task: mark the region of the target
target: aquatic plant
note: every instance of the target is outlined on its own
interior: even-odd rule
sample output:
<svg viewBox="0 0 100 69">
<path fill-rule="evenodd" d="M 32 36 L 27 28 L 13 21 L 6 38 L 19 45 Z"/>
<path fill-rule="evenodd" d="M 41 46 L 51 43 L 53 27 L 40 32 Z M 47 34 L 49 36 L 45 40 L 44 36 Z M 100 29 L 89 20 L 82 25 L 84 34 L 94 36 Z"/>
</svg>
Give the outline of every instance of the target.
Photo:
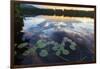
<svg viewBox="0 0 100 69">
<path fill-rule="evenodd" d="M 22 54 L 25 56 L 29 55 L 33 55 L 33 57 L 36 51 L 36 48 L 31 48 L 27 50 Z"/>
<path fill-rule="evenodd" d="M 45 41 L 41 39 L 42 40 L 38 40 L 36 44 L 36 47 L 39 48 L 44 48 L 46 45 L 46 41 Z"/>
<path fill-rule="evenodd" d="M 26 55 L 32 54 L 33 56 L 34 54 L 35 53 L 39 54 L 40 57 L 46 57 L 50 54 L 48 54 L 48 50 L 46 48 L 47 46 L 52 44 L 51 52 L 53 50 L 55 54 L 55 55 L 59 56 L 64 55 L 69 55 L 70 53 L 70 51 L 66 49 L 65 48 L 66 44 L 65 46 L 65 42 L 70 42 L 71 44 L 69 46 L 70 49 L 74 51 L 75 49 L 76 51 L 76 48 L 77 44 L 68 38 L 66 37 L 64 37 L 63 41 L 60 43 L 58 43 L 52 40 L 53 41 L 47 41 L 43 39 L 38 40 L 35 45 L 32 45 L 34 46 L 23 53 L 24 57 Z M 23 43 L 19 45 L 19 48 L 25 47 L 26 44 L 27 46 L 27 43 Z M 39 53 L 36 52 L 39 48 L 40 49 Z"/>
<path fill-rule="evenodd" d="M 18 45 L 18 48 L 23 49 L 21 48 L 28 47 L 28 49 L 23 52 L 22 55 L 25 56 L 32 55 L 33 57 L 37 55 L 40 57 L 45 58 L 49 56 L 50 55 L 49 52 L 52 51 L 54 51 L 51 53 L 57 56 L 63 60 L 65 61 L 69 61 L 69 59 L 62 56 L 65 55 L 66 56 L 70 54 L 72 49 L 72 51 L 75 51 L 76 49 L 77 44 L 67 37 L 64 37 L 61 43 L 59 43 L 55 41 L 51 40 L 41 39 L 37 40 L 35 44 L 34 45 L 26 42 L 24 42 Z M 70 44 L 71 45 L 67 45 L 64 43 L 69 42 Z M 65 48 L 65 46 L 68 46 L 71 50 Z M 47 47 L 50 46 L 52 47 Z M 30 46 L 31 45 L 33 46 Z"/>
<path fill-rule="evenodd" d="M 41 50 L 39 53 L 40 56 L 42 57 L 46 57 L 48 55 L 48 51 L 46 50 Z"/>
<path fill-rule="evenodd" d="M 22 48 L 28 45 L 28 43 L 24 42 L 26 43 L 22 43 L 18 45 L 18 48 Z"/>
</svg>

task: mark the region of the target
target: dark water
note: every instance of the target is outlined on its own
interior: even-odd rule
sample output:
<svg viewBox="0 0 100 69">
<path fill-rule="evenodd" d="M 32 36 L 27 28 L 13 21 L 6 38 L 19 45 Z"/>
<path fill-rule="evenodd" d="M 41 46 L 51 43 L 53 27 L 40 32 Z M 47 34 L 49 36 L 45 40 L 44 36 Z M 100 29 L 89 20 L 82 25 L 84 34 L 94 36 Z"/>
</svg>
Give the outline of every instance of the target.
<svg viewBox="0 0 100 69">
<path fill-rule="evenodd" d="M 64 48 L 64 49 L 69 51 L 69 54 L 68 55 L 60 54 L 59 56 L 55 54 L 57 52 L 53 50 L 52 51 L 53 44 L 49 44 L 47 45 L 43 48 L 39 48 L 34 51 L 36 52 L 35 56 L 30 55 L 24 56 L 24 61 L 23 59 L 22 64 L 38 64 L 45 63 L 47 64 L 56 63 L 73 62 L 78 61 L 83 62 L 81 61 L 91 62 L 93 61 L 95 56 L 94 51 L 94 25 L 93 21 L 89 21 L 86 23 L 85 23 L 81 21 L 74 20 L 66 21 L 68 20 L 64 21 L 62 21 L 58 20 L 60 21 L 51 20 L 41 17 L 25 17 L 24 20 L 24 25 L 23 30 L 22 30 L 24 34 L 22 38 L 24 42 L 25 41 L 28 42 L 29 46 L 27 47 L 30 49 L 34 47 L 35 46 L 36 48 L 36 43 L 40 40 L 42 39 L 46 41 L 46 43 L 53 41 L 56 43 L 61 44 L 63 42 L 64 38 L 68 38 L 65 43 Z M 42 51 L 40 50 L 47 50 L 48 54 L 46 57 L 41 57 L 39 53 Z M 73 41 L 76 45 L 76 46 L 74 50 L 69 47 L 70 46 Z"/>
</svg>

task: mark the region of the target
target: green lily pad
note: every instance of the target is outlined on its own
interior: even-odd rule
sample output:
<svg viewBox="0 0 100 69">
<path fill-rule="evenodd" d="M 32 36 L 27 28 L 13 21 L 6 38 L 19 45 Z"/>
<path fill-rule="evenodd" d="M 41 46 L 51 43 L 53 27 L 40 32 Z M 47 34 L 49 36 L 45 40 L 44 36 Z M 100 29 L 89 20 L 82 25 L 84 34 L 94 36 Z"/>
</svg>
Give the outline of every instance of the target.
<svg viewBox="0 0 100 69">
<path fill-rule="evenodd" d="M 61 52 L 62 51 L 64 50 L 64 46 L 61 45 L 60 48 Z"/>
<path fill-rule="evenodd" d="M 56 53 L 56 54 L 58 57 L 61 53 L 62 52 L 58 50 Z"/>
<path fill-rule="evenodd" d="M 75 49 L 76 51 L 76 46 L 72 45 L 68 46 L 70 47 L 70 49 L 74 51 Z"/>
<path fill-rule="evenodd" d="M 46 57 L 48 55 L 48 51 L 46 50 L 41 50 L 39 54 L 41 57 Z"/>
<path fill-rule="evenodd" d="M 72 45 L 76 46 L 77 44 L 75 42 L 71 42 L 71 46 Z"/>
<path fill-rule="evenodd" d="M 51 41 L 47 43 L 49 44 L 53 44 L 54 46 L 55 42 L 56 41 Z"/>
<path fill-rule="evenodd" d="M 22 48 L 28 45 L 28 43 L 21 43 L 19 46 L 18 44 L 18 48 Z"/>
<path fill-rule="evenodd" d="M 55 41 L 54 45 L 58 45 L 57 41 L 56 43 Z"/>
<path fill-rule="evenodd" d="M 58 46 L 54 46 L 53 48 L 52 46 L 52 50 L 56 51 L 57 50 L 60 48 Z"/>
<path fill-rule="evenodd" d="M 64 42 L 68 40 L 67 36 L 66 38 L 65 36 L 63 39 Z"/>
<path fill-rule="evenodd" d="M 32 53 L 32 56 L 35 52 L 35 48 L 31 48 L 29 49 L 22 54 L 25 56 L 30 54 L 31 55 Z"/>
<path fill-rule="evenodd" d="M 72 40 L 71 39 L 67 39 L 68 42 L 72 42 Z"/>
<path fill-rule="evenodd" d="M 25 56 L 30 54 L 30 51 L 26 51 L 22 54 Z"/>
<path fill-rule="evenodd" d="M 63 50 L 63 54 L 66 55 L 70 54 L 69 53 L 69 51 L 67 50 Z"/>
<path fill-rule="evenodd" d="M 44 48 L 46 45 L 46 43 L 42 40 L 38 40 L 36 44 L 37 48 Z"/>
</svg>

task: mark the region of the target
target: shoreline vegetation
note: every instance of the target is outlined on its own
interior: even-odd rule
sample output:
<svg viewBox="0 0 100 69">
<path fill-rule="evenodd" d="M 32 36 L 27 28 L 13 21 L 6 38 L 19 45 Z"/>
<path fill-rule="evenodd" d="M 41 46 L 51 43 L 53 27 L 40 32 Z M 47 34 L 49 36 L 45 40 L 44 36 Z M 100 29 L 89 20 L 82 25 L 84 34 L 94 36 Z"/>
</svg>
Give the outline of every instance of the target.
<svg viewBox="0 0 100 69">
<path fill-rule="evenodd" d="M 73 10 L 61 9 L 50 9 L 46 8 L 48 9 L 39 8 L 29 5 L 22 5 L 20 6 L 21 10 L 21 14 L 24 16 L 34 16 L 43 15 L 54 16 L 52 15 L 58 16 L 62 16 L 67 17 L 65 16 L 74 17 L 87 17 L 94 18 L 95 12 L 93 11 L 77 10 Z"/>
</svg>

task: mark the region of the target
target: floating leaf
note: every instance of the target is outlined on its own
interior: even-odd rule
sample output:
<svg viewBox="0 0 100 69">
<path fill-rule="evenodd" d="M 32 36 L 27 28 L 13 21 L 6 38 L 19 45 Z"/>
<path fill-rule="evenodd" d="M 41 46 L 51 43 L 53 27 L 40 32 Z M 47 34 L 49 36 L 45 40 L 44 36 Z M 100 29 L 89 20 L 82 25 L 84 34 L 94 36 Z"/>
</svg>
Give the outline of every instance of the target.
<svg viewBox="0 0 100 69">
<path fill-rule="evenodd" d="M 66 37 L 64 37 L 63 40 L 65 42 L 69 39 Z"/>
<path fill-rule="evenodd" d="M 18 48 L 22 48 L 28 45 L 28 43 L 21 43 L 19 46 L 18 44 Z"/>
<path fill-rule="evenodd" d="M 63 40 L 61 44 L 63 46 L 65 46 L 65 42 Z"/>
<path fill-rule="evenodd" d="M 67 50 L 63 50 L 63 54 L 66 55 L 70 54 L 69 53 L 69 51 Z"/>
<path fill-rule="evenodd" d="M 38 40 L 36 44 L 38 48 L 43 48 L 47 45 L 46 44 L 43 40 L 39 40 L 39 42 Z"/>
<path fill-rule="evenodd" d="M 60 50 L 64 50 L 64 46 L 60 44 L 59 47 Z"/>
<path fill-rule="evenodd" d="M 72 45 L 76 46 L 77 44 L 75 42 L 71 42 L 71 46 Z"/>
<path fill-rule="evenodd" d="M 35 49 L 33 48 L 31 48 L 29 49 L 22 54 L 25 56 L 31 54 L 33 55 L 35 53 Z"/>
<path fill-rule="evenodd" d="M 37 50 L 33 49 L 30 51 L 30 55 L 34 55 L 36 51 Z"/>
<path fill-rule="evenodd" d="M 71 39 L 67 39 L 68 42 L 72 42 L 72 40 Z"/>
<path fill-rule="evenodd" d="M 56 53 L 56 54 L 58 57 L 61 53 L 62 52 L 58 50 Z"/>
<path fill-rule="evenodd" d="M 30 51 L 26 51 L 22 54 L 25 56 L 30 54 Z"/>
<path fill-rule="evenodd" d="M 46 57 L 48 54 L 47 50 L 41 50 L 39 54 L 41 57 Z"/>
<path fill-rule="evenodd" d="M 47 43 L 51 44 L 55 44 L 55 42 L 53 41 L 51 41 Z"/>
<path fill-rule="evenodd" d="M 69 49 L 76 50 L 76 47 L 73 45 L 68 46 L 71 48 Z"/>
<path fill-rule="evenodd" d="M 58 46 L 58 43 L 56 42 L 55 41 L 54 46 Z"/>
<path fill-rule="evenodd" d="M 52 46 L 52 50 L 56 51 L 56 49 L 57 51 L 59 47 L 58 46 L 54 46 L 53 48 Z"/>
</svg>

